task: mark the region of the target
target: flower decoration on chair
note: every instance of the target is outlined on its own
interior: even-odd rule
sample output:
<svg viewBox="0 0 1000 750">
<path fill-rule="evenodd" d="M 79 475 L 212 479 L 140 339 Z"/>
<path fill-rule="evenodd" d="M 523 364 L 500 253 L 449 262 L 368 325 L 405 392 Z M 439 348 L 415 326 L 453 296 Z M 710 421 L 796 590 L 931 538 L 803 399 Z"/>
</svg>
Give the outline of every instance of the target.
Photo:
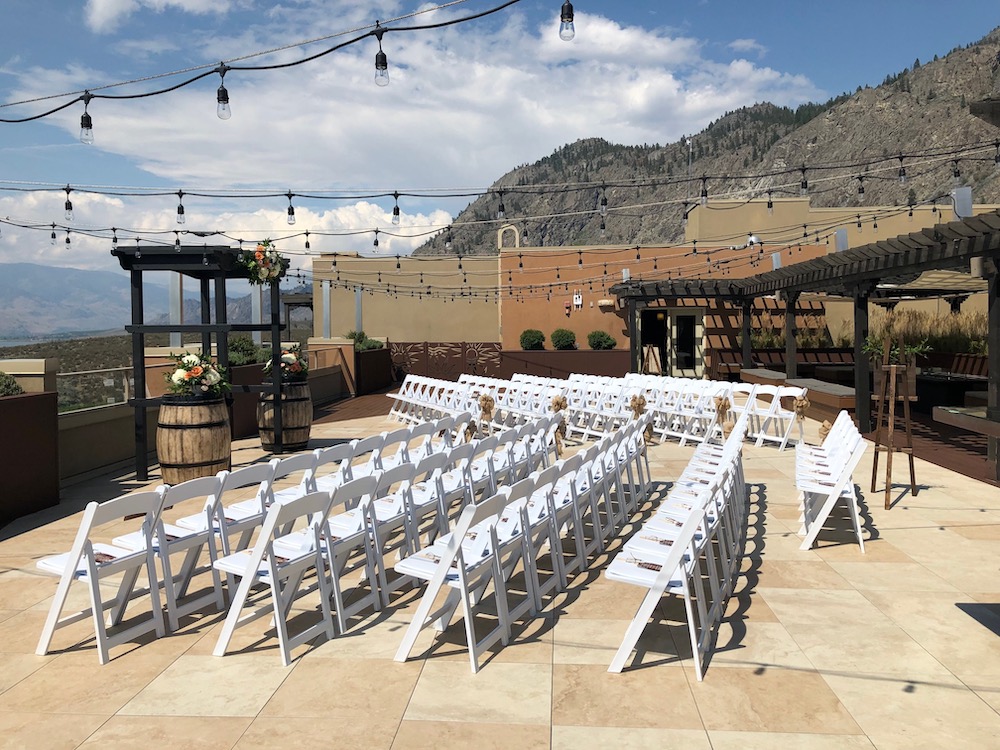
<svg viewBox="0 0 1000 750">
<path fill-rule="evenodd" d="M 249 283 L 257 285 L 275 284 L 285 275 L 290 262 L 276 250 L 269 239 L 265 239 L 262 243 L 258 244 L 255 250 L 240 255 L 240 262 L 247 271 Z"/>
<path fill-rule="evenodd" d="M 308 370 L 308 361 L 306 356 L 302 353 L 299 344 L 282 349 L 279 361 L 279 368 L 282 381 L 304 380 L 307 376 Z M 269 360 L 263 366 L 264 374 L 269 377 L 272 372 L 273 362 Z"/>
<path fill-rule="evenodd" d="M 183 396 L 218 396 L 230 388 L 223 370 L 215 363 L 194 352 L 174 357 L 177 364 L 176 369 L 165 374 L 168 390 L 173 394 Z"/>
</svg>

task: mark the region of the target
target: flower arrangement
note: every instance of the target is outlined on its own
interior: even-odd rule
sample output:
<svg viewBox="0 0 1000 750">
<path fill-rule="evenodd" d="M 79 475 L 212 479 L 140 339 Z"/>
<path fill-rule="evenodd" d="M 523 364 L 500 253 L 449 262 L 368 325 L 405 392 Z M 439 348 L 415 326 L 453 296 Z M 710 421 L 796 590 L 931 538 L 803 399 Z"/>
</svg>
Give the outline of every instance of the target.
<svg viewBox="0 0 1000 750">
<path fill-rule="evenodd" d="M 254 251 L 240 254 L 240 262 L 247 271 L 249 282 L 256 285 L 273 284 L 283 277 L 289 265 L 289 261 L 276 250 L 269 239 L 265 239 L 262 243 L 258 244 Z"/>
<path fill-rule="evenodd" d="M 198 354 L 190 353 L 174 357 L 177 364 L 176 370 L 165 374 L 168 389 L 172 394 L 186 396 L 219 396 L 230 387 L 224 376 L 223 371 L 214 363 Z"/>
<path fill-rule="evenodd" d="M 279 370 L 283 381 L 304 379 L 308 372 L 308 359 L 301 351 L 300 346 L 296 344 L 282 349 L 279 362 Z M 263 368 L 265 376 L 271 376 L 273 361 L 269 359 L 264 364 Z"/>
</svg>

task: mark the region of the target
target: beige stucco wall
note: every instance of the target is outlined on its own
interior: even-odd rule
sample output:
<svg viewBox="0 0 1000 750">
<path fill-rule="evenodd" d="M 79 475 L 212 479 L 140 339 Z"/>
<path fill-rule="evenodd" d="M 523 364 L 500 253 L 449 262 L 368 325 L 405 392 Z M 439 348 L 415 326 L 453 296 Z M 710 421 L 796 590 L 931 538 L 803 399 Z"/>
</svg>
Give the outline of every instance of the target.
<svg viewBox="0 0 1000 750">
<path fill-rule="evenodd" d="M 13 376 L 24 391 L 30 393 L 36 392 L 57 391 L 56 375 L 59 369 L 59 358 L 46 358 L 44 359 L 12 359 L 0 360 L 0 371 L 5 372 Z"/>
<path fill-rule="evenodd" d="M 399 258 L 399 270 L 396 258 L 372 258 L 338 254 L 322 256 L 313 261 L 314 291 L 314 337 L 322 337 L 324 317 L 329 315 L 331 337 L 339 337 L 356 328 L 355 287 L 362 288 L 362 328 L 370 337 L 401 341 L 447 341 L 496 342 L 500 340 L 498 307 L 494 292 L 498 276 L 499 258 L 495 256 L 462 258 L 448 257 Z M 325 311 L 321 286 L 323 279 L 331 282 L 331 310 Z M 464 290 L 471 290 L 480 296 L 453 301 L 449 297 Z M 428 288 L 445 292 L 446 298 L 425 296 Z"/>
</svg>

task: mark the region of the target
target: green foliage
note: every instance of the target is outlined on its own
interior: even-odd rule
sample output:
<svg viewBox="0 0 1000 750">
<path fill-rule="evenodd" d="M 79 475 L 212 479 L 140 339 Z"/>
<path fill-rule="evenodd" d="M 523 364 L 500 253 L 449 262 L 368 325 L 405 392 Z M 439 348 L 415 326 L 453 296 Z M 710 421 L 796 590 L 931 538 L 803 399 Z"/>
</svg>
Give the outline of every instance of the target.
<svg viewBox="0 0 1000 750">
<path fill-rule="evenodd" d="M 355 351 L 361 352 L 366 351 L 380 349 L 384 348 L 385 344 L 379 340 L 369 338 L 363 330 L 359 331 L 351 330 L 345 336 L 354 342 Z"/>
<path fill-rule="evenodd" d="M 229 366 L 240 366 L 265 362 L 269 360 L 271 354 L 260 346 L 249 336 L 233 336 L 228 342 Z"/>
<path fill-rule="evenodd" d="M 0 397 L 22 395 L 24 391 L 13 376 L 7 373 L 0 371 Z"/>
<path fill-rule="evenodd" d="M 553 347 L 558 350 L 569 350 L 576 348 L 576 337 L 575 333 L 568 329 L 562 328 L 558 328 L 552 332 L 551 339 Z"/>
<path fill-rule="evenodd" d="M 905 310 L 891 313 L 875 313 L 870 323 L 870 334 L 866 342 L 865 351 L 873 350 L 877 358 L 881 356 L 883 342 L 888 332 L 894 343 L 902 336 L 905 353 L 921 354 L 930 351 L 950 353 L 985 353 L 988 334 L 988 323 L 985 313 L 962 313 L 937 316 L 921 311 Z"/>
<path fill-rule="evenodd" d="M 523 350 L 540 350 L 544 348 L 545 336 L 540 330 L 534 329 L 525 329 L 520 336 L 520 344 Z"/>
<path fill-rule="evenodd" d="M 617 342 L 611 335 L 604 331 L 600 330 L 595 330 L 588 334 L 587 339 L 589 347 L 593 350 L 610 350 L 616 348 Z"/>
</svg>

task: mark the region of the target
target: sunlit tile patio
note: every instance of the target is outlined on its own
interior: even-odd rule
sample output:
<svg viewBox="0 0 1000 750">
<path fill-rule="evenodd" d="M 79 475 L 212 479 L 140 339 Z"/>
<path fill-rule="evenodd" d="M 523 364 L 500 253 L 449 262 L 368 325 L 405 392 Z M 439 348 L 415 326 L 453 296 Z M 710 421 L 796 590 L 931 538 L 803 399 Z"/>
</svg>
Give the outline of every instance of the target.
<svg viewBox="0 0 1000 750">
<path fill-rule="evenodd" d="M 620 542 L 549 602 L 543 616 L 518 623 L 511 645 L 495 651 L 478 674 L 471 675 L 460 622 L 443 634 L 424 630 L 407 664 L 392 659 L 419 600 L 420 590 L 403 589 L 388 610 L 356 622 L 346 635 L 298 648 L 293 666 L 282 668 L 275 636 L 266 618 L 236 632 L 229 656 L 211 656 L 224 616 L 211 610 L 185 619 L 178 633 L 112 649 L 112 662 L 100 667 L 89 621 L 56 632 L 53 654 L 40 658 L 33 653 L 57 580 L 35 570 L 37 558 L 69 549 L 85 503 L 139 488 L 112 475 L 67 488 L 60 508 L 21 520 L 3 530 L 0 545 L 0 747 L 151 747 L 163 742 L 184 748 L 323 747 L 396 748 L 815 748 L 994 748 L 1000 736 L 1000 490 L 917 460 L 918 495 L 910 496 L 898 461 L 893 509 L 882 509 L 882 491 L 868 492 L 872 457 L 870 449 L 855 475 L 865 497 L 866 554 L 852 540 L 847 520 L 821 535 L 817 548 L 799 550 L 793 451 L 746 447 L 743 461 L 752 492 L 747 543 L 740 576 L 703 682 L 695 680 L 682 605 L 666 598 L 624 673 L 611 675 L 606 670 L 644 591 L 606 580 L 601 572 Z M 650 448 L 655 495 L 683 469 L 693 449 L 669 443 Z M 383 417 L 314 425 L 315 444 L 370 434 L 391 426 Z M 257 440 L 234 445 L 234 462 L 239 466 L 261 458 Z M 295 603 L 308 619 L 314 599 Z M 818 424 L 809 421 L 806 438 L 817 439 Z"/>
</svg>

